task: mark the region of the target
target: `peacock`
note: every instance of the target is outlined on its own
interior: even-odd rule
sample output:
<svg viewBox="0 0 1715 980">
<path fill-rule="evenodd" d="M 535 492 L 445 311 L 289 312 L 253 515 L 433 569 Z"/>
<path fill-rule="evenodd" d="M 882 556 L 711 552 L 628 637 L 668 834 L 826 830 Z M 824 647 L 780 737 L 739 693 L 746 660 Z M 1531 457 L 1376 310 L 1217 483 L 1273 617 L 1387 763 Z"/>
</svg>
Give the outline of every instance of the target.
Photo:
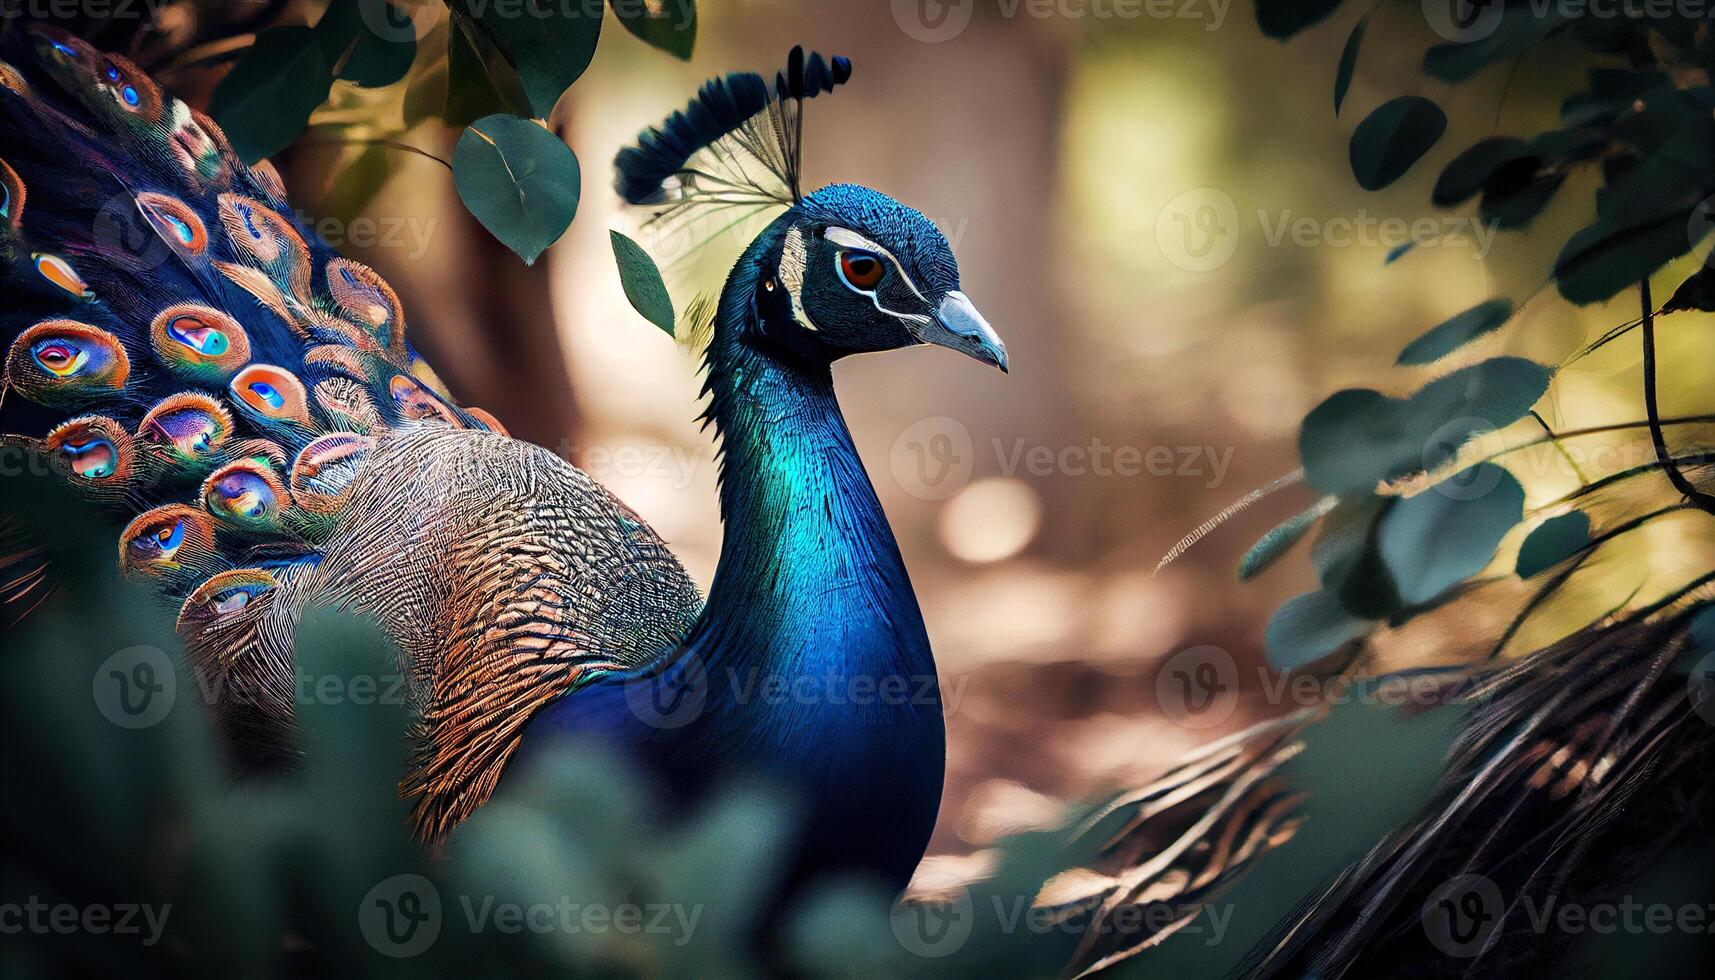
<svg viewBox="0 0 1715 980">
<path fill-rule="evenodd" d="M 168 94 L 130 61 L 51 27 L 11 31 L 0 50 L 0 238 L 5 336 L 3 426 L 7 443 L 40 453 L 71 488 L 126 518 L 116 549 L 121 569 L 179 604 L 177 628 L 204 689 L 223 692 L 209 707 L 238 773 L 266 773 L 294 764 L 293 637 L 306 610 L 331 607 L 374 619 L 400 650 L 414 710 L 410 763 L 399 784 L 422 842 L 443 845 L 514 767 L 563 739 L 602 739 L 657 776 L 674 798 L 692 799 L 726 780 L 752 775 L 794 790 L 802 809 L 786 881 L 844 872 L 902 889 L 925 850 L 942 795 L 944 726 L 930 641 L 900 552 L 839 410 L 830 365 L 847 356 L 932 343 L 1006 371 L 1007 349 L 967 295 L 948 241 L 924 215 L 870 188 L 839 183 L 805 194 L 800 181 L 805 103 L 850 81 L 851 61 L 796 49 L 773 79 L 745 72 L 718 78 L 616 159 L 618 195 L 660 222 L 693 221 L 737 206 L 774 215 L 734 262 L 719 294 L 689 309 L 687 331 L 702 334 L 707 422 L 719 440 L 723 547 L 706 601 L 660 537 L 617 497 L 550 451 L 514 440 L 490 413 L 457 403 L 409 341 L 399 297 L 373 269 L 339 256 L 295 217 L 275 169 L 242 164 L 211 119 Z M 8 556 L 7 604 L 20 615 L 52 594 L 52 574 L 28 545 Z M 860 679 L 884 697 L 758 697 L 770 684 L 831 677 Z"/>
</svg>

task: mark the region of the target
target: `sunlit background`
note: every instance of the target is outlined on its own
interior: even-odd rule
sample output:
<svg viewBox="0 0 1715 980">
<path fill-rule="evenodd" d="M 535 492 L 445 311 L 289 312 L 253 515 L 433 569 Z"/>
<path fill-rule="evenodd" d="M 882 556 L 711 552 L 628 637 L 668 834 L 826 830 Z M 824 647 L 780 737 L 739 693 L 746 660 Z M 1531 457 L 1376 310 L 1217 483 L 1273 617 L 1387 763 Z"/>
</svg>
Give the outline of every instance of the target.
<svg viewBox="0 0 1715 980">
<path fill-rule="evenodd" d="M 773 69 L 795 42 L 854 59 L 854 83 L 808 108 L 808 182 L 861 181 L 919 207 L 947 233 L 961 262 L 964 287 L 1005 339 L 1014 365 L 1008 377 L 939 349 L 866 356 L 837 367 L 842 404 L 910 567 L 944 679 L 950 726 L 948 794 L 933 849 L 946 862 L 1052 811 L 1045 798 L 1089 795 L 1160 772 L 1181 752 L 1255 716 L 1249 701 L 1214 727 L 1185 727 L 1163 714 L 1154 682 L 1162 661 L 1185 648 L 1213 644 L 1237 659 L 1241 688 L 1258 688 L 1263 623 L 1278 603 L 1315 585 L 1309 563 L 1297 554 L 1249 585 L 1234 581 L 1236 560 L 1266 530 L 1314 501 L 1303 486 L 1284 489 L 1243 512 L 1157 575 L 1157 562 L 1182 536 L 1235 500 L 1295 469 L 1297 422 L 1326 394 L 1353 383 L 1404 393 L 1448 368 L 1392 368 L 1406 340 L 1492 295 L 1513 296 L 1524 312 L 1472 356 L 1505 350 L 1552 364 L 1635 312 L 1636 296 L 1577 311 L 1542 287 L 1557 243 L 1589 219 L 1589 175 L 1576 176 L 1529 235 L 1490 232 L 1465 211 L 1432 211 L 1428 191 L 1445 159 L 1486 134 L 1548 129 L 1582 69 L 1550 43 L 1532 51 L 1511 79 L 1494 71 L 1452 90 L 1416 73 L 1428 28 L 1405 7 L 1390 7 L 1371 25 L 1342 117 L 1333 114 L 1333 67 L 1359 9 L 1345 10 L 1286 46 L 1261 37 L 1247 3 L 1064 0 L 1054 4 L 756 0 L 704 4 L 695 58 L 679 64 L 614 28 L 552 120 L 583 163 L 583 204 L 569 234 L 528 271 L 462 214 L 446 171 L 421 156 L 389 157 L 385 185 L 363 212 L 413 231 L 391 245 L 345 244 L 400 287 L 420 343 L 463 400 L 492 409 L 515 433 L 565 453 L 643 514 L 706 587 L 720 552 L 712 443 L 700 429 L 697 361 L 629 308 L 613 266 L 608 229 L 636 230 L 609 188 L 613 153 L 718 72 Z M 1437 98 L 1453 121 L 1436 152 L 1384 193 L 1361 192 L 1346 162 L 1350 127 L 1379 102 L 1414 91 Z M 1558 379 L 1542 415 L 1556 429 L 1642 418 L 1637 339 L 1612 345 Z M 1664 416 L 1707 410 L 1715 372 L 1708 339 L 1663 326 Z M 304 208 L 342 193 L 341 167 L 361 151 L 303 145 L 289 161 Z M 1668 521 L 1618 556 L 1645 591 L 1674 585 L 1649 543 L 1674 541 L 1682 563 L 1708 563 Z M 1548 466 L 1521 476 L 1536 503 L 1568 490 L 1577 475 Z M 423 128 L 407 138 L 444 153 L 451 135 Z M 1684 261 L 1662 275 L 1668 289 L 1690 269 Z M 1496 560 L 1510 563 L 1521 528 Z M 1419 242 L 1390 265 L 1390 250 Z"/>
</svg>

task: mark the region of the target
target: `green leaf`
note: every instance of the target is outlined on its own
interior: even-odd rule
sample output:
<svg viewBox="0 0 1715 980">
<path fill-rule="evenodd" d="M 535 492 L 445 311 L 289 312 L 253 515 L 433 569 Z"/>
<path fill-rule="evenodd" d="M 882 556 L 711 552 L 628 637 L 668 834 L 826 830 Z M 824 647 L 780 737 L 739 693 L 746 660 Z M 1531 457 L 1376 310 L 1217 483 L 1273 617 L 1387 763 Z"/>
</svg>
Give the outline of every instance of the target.
<svg viewBox="0 0 1715 980">
<path fill-rule="evenodd" d="M 674 336 L 675 316 L 672 302 L 656 264 L 644 249 L 627 236 L 617 231 L 610 231 L 610 238 L 625 295 L 635 310 L 670 336 Z"/>
<path fill-rule="evenodd" d="M 604 8 L 592 2 L 560 3 L 550 0 L 513 0 L 504 4 L 480 0 L 453 0 L 455 17 L 464 18 L 493 43 L 520 76 L 532 113 L 545 120 L 567 88 L 581 76 L 592 60 L 598 42 Z"/>
<path fill-rule="evenodd" d="M 1516 565 L 1516 573 L 1520 579 L 1528 579 L 1569 557 L 1589 543 L 1591 522 L 1587 514 L 1581 511 L 1573 511 L 1544 522 L 1531 532 L 1521 546 Z"/>
<path fill-rule="evenodd" d="M 1401 96 L 1390 101 L 1375 110 L 1356 127 L 1350 142 L 1350 162 L 1359 186 L 1372 191 L 1388 186 L 1400 177 L 1436 143 L 1445 130 L 1447 121 L 1444 113 L 1433 101 L 1417 96 Z"/>
<path fill-rule="evenodd" d="M 1373 626 L 1373 622 L 1355 617 L 1346 611 L 1335 596 L 1326 589 L 1291 598 L 1275 611 L 1265 628 L 1265 645 L 1269 663 L 1282 671 L 1302 668 L 1330 655 L 1346 642 L 1365 633 Z"/>
<path fill-rule="evenodd" d="M 1513 304 L 1509 299 L 1499 298 L 1489 300 L 1454 316 L 1428 331 L 1408 345 L 1400 354 L 1397 363 L 1401 365 L 1420 365 L 1432 363 L 1477 338 L 1498 329 L 1514 314 Z"/>
<path fill-rule="evenodd" d="M 304 130 L 314 110 L 325 101 L 334 81 L 314 30 L 303 26 L 286 26 L 263 31 L 216 88 L 210 103 L 210 114 L 223 129 L 235 152 L 247 163 L 254 163 L 285 148 Z"/>
<path fill-rule="evenodd" d="M 682 60 L 690 60 L 695 45 L 697 30 L 697 14 L 694 0 L 610 0 L 614 14 L 627 31 L 652 46 Z"/>
<path fill-rule="evenodd" d="M 1333 507 L 1334 498 L 1329 497 L 1269 530 L 1242 558 L 1237 569 L 1237 579 L 1245 583 L 1270 567 L 1289 550 Z"/>
<path fill-rule="evenodd" d="M 1438 207 L 1452 207 L 1479 193 L 1499 168 L 1528 154 L 1528 144 L 1524 140 L 1513 137 L 1492 137 L 1478 142 L 1457 155 L 1442 171 L 1432 191 L 1431 202 Z"/>
<path fill-rule="evenodd" d="M 1598 219 L 1616 229 L 1642 225 L 1695 208 L 1715 190 L 1715 173 L 1711 172 L 1709 161 L 1715 158 L 1715 115 L 1685 119 L 1683 106 L 1672 100 L 1640 115 L 1647 117 L 1660 117 L 1657 124 L 1676 128 L 1673 134 L 1636 166 L 1628 169 L 1599 194 L 1597 204 Z"/>
<path fill-rule="evenodd" d="M 1556 261 L 1554 273 L 1559 291 L 1567 301 L 1580 305 L 1607 300 L 1652 274 L 1668 262 L 1689 251 L 1696 243 L 1690 230 L 1693 212 L 1688 210 L 1650 224 L 1616 229 L 1599 220 L 1576 233 L 1567 242 Z"/>
<path fill-rule="evenodd" d="M 1565 181 L 1567 174 L 1566 170 L 1534 169 L 1534 160 L 1524 159 L 1502 167 L 1485 189 L 1479 210 L 1479 217 L 1485 224 L 1504 229 L 1514 229 L 1526 226 L 1544 210 Z"/>
<path fill-rule="evenodd" d="M 335 0 L 314 27 L 326 62 L 337 74 L 337 78 L 364 87 L 384 87 L 405 78 L 415 58 L 417 46 L 414 23 L 406 10 L 382 0 Z"/>
<path fill-rule="evenodd" d="M 1664 313 L 1691 310 L 1715 313 L 1715 264 L 1706 256 L 1705 264 L 1689 277 L 1677 288 L 1663 308 Z"/>
<path fill-rule="evenodd" d="M 571 149 L 540 124 L 513 116 L 496 114 L 479 120 L 466 129 L 457 143 L 452 161 L 455 186 L 463 203 L 490 232 L 530 264 L 563 234 L 575 215 L 580 195 L 580 168 Z"/>
<path fill-rule="evenodd" d="M 1336 597 L 1346 611 L 1361 618 L 1372 619 L 1389 616 L 1400 607 L 1398 591 L 1387 568 L 1377 552 L 1377 538 L 1381 520 L 1397 502 L 1397 497 L 1366 494 L 1341 500 L 1327 515 L 1311 548 L 1311 561 L 1325 590 Z"/>
<path fill-rule="evenodd" d="M 1451 83 L 1462 82 L 1490 64 L 1511 58 L 1542 39 L 1565 22 L 1567 14 L 1553 7 L 1539 17 L 1531 4 L 1507 5 L 1495 4 L 1490 14 L 1479 7 L 1473 10 L 1479 19 L 1471 28 L 1473 33 L 1489 32 L 1466 42 L 1453 42 L 1434 45 L 1425 52 L 1422 69 L 1434 78 Z M 1480 19 L 1486 16 L 1500 17 L 1498 23 L 1486 24 Z"/>
<path fill-rule="evenodd" d="M 1338 116 L 1354 76 L 1358 56 L 1363 37 L 1374 10 L 1361 18 L 1351 32 L 1342 51 L 1337 70 L 1334 91 L 1334 108 Z"/>
<path fill-rule="evenodd" d="M 1341 0 L 1256 0 L 1256 12 L 1258 24 L 1265 36 L 1278 39 L 1285 39 L 1324 19 L 1339 7 Z"/>
<path fill-rule="evenodd" d="M 1525 491 L 1514 476 L 1494 463 L 1479 463 L 1454 478 L 1398 503 L 1381 519 L 1378 550 L 1398 589 L 1401 600 L 1411 606 L 1428 602 L 1449 588 L 1483 569 L 1491 561 L 1502 538 L 1522 517 Z"/>
<path fill-rule="evenodd" d="M 1472 434 L 1489 429 L 1499 429 L 1523 417 L 1546 390 L 1553 373 L 1546 367 L 1518 358 L 1495 358 L 1454 372 L 1432 382 L 1407 399 L 1393 399 L 1371 389 L 1349 389 L 1334 393 L 1304 418 L 1299 440 L 1300 452 L 1310 484 L 1328 493 L 1370 492 L 1378 483 L 1436 467 L 1447 461 Z"/>
<path fill-rule="evenodd" d="M 445 54 L 433 60 L 413 78 L 406 91 L 403 114 L 408 128 L 430 118 L 460 129 L 485 116 L 500 113 L 528 115 L 530 106 L 517 75 L 500 54 L 468 25 L 451 21 L 439 25 L 423 42 L 436 52 L 445 47 Z"/>
</svg>

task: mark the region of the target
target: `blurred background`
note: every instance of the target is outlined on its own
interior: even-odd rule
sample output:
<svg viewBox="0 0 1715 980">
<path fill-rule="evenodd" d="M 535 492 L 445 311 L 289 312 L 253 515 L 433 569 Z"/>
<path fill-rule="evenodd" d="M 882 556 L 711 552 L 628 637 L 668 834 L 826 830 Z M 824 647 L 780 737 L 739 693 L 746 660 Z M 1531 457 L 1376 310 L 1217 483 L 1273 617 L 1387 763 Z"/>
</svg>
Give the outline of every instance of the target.
<svg viewBox="0 0 1715 980">
<path fill-rule="evenodd" d="M 806 184 L 861 181 L 920 208 L 944 230 L 960 259 L 965 289 L 1005 339 L 1014 364 L 1009 377 L 933 349 L 850 360 L 836 368 L 843 407 L 911 569 L 943 675 L 949 718 L 949 785 L 926 876 L 951 868 L 1000 834 L 1056 812 L 1044 797 L 1086 797 L 1157 774 L 1190 748 L 1267 713 L 1261 634 L 1271 610 L 1316 583 L 1301 555 L 1241 586 L 1234 565 L 1260 534 L 1315 500 L 1305 487 L 1283 489 L 1244 511 L 1158 575 L 1157 562 L 1180 538 L 1229 504 L 1295 469 L 1298 420 L 1330 391 L 1357 383 L 1400 394 L 1423 384 L 1433 370 L 1390 367 L 1405 341 L 1492 295 L 1513 295 L 1524 313 L 1476 349 L 1519 353 L 1551 365 L 1632 313 L 1633 298 L 1578 311 L 1549 292 L 1524 305 L 1544 282 L 1559 242 L 1589 219 L 1589 177 L 1580 176 L 1527 234 L 1495 234 L 1467 211 L 1435 212 L 1427 203 L 1434 176 L 1455 150 L 1491 133 L 1553 128 L 1562 97 L 1581 82 L 1579 59 L 1558 57 L 1550 40 L 1513 72 L 1488 72 L 1452 91 L 1415 70 L 1430 31 L 1412 4 L 1388 6 L 1370 29 L 1341 118 L 1330 98 L 1341 45 L 1363 10 L 1344 10 L 1285 46 L 1259 34 L 1250 4 L 1217 0 L 1002 2 L 737 0 L 701 5 L 697 50 L 688 64 L 667 59 L 618 29 L 605 31 L 592 67 L 550 119 L 582 161 L 583 199 L 571 231 L 532 268 L 495 243 L 460 206 L 447 170 L 423 156 L 308 137 L 278 160 L 300 209 L 336 220 L 318 231 L 389 278 L 405 299 L 414 338 L 462 402 L 490 409 L 517 435 L 561 452 L 638 509 L 706 588 L 721 544 L 711 441 L 698 427 L 697 361 L 631 310 L 615 271 L 607 231 L 638 229 L 608 188 L 614 152 L 718 72 L 772 69 L 794 43 L 852 57 L 855 83 L 809 108 Z M 1406 178 L 1381 193 L 1359 191 L 1345 157 L 1352 124 L 1385 99 L 1421 90 L 1448 108 L 1450 133 Z M 1546 417 L 1556 428 L 1639 417 L 1636 341 L 1610 345 L 1556 385 Z M 1176 653 L 1213 645 L 1233 657 L 1237 697 L 1192 716 L 1168 703 L 1161 668 Z M 1715 365 L 1666 330 L 1664 416 L 1686 411 L 1715 380 Z M 457 134 L 429 122 L 398 138 L 444 158 Z"/>
</svg>

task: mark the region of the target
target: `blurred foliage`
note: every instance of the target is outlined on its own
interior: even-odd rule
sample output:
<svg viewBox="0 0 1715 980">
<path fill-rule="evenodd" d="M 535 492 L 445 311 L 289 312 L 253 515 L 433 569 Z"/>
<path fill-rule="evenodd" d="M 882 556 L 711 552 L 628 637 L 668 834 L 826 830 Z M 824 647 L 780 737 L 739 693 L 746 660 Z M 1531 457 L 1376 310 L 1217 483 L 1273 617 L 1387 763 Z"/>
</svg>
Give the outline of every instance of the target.
<svg viewBox="0 0 1715 980">
<path fill-rule="evenodd" d="M 738 787 L 671 819 L 638 775 L 596 746 L 560 747 L 529 760 L 438 855 L 412 845 L 397 787 L 408 721 L 394 653 L 367 625 L 330 615 L 314 616 L 301 633 L 295 669 L 305 757 L 297 772 L 238 780 L 227 770 L 205 722 L 205 705 L 224 692 L 204 689 L 187 669 L 161 602 L 120 580 L 103 544 L 112 532 L 49 477 L 8 476 L 4 517 L 69 529 L 50 549 L 57 582 L 69 583 L 8 637 L 0 668 L 0 905 L 42 910 L 6 942 L 0 963 L 9 979 L 84 974 L 145 976 L 398 975 L 753 976 L 785 968 L 804 978 L 1057 976 L 1095 917 L 1032 908 L 1035 893 L 1055 873 L 1088 864 L 1119 819 L 1067 811 L 1064 829 L 1020 834 L 998 844 L 992 876 L 929 902 L 900 905 L 861 883 L 836 883 L 811 893 L 758 942 L 793 806 L 763 786 Z M 1278 917 L 1417 808 L 1435 782 L 1460 715 L 1451 709 L 1408 720 L 1356 697 L 1314 730 L 1290 777 L 1309 790 L 1312 821 L 1160 954 L 1190 975 L 1216 976 L 1241 960 Z M 113 916 L 107 926 L 84 926 L 91 908 Z"/>
<path fill-rule="evenodd" d="M 1715 498 L 1688 474 L 1711 461 L 1707 448 L 1673 454 L 1657 406 L 1654 320 L 1677 310 L 1715 308 L 1706 298 L 1711 265 L 1699 267 L 1660 309 L 1650 302 L 1649 277 L 1705 239 L 1715 204 L 1715 35 L 1699 10 L 1662 7 L 1643 17 L 1604 17 L 1581 5 L 1542 6 L 1519 0 L 1423 3 L 1423 15 L 1442 40 L 1423 53 L 1422 72 L 1457 84 L 1492 64 L 1517 63 L 1534 46 L 1571 39 L 1588 59 L 1588 89 L 1564 100 L 1560 128 L 1527 137 L 1489 136 L 1460 153 L 1444 167 L 1431 195 L 1433 205 L 1452 209 L 1475 197 L 1481 219 L 1497 229 L 1526 229 L 1577 169 L 1596 169 L 1595 219 L 1559 246 L 1551 277 L 1565 302 L 1602 302 L 1635 285 L 1643 311 L 1557 366 L 1501 356 L 1457 367 L 1404 399 L 1366 388 L 1335 392 L 1304 418 L 1299 443 L 1307 483 L 1331 497 L 1267 535 L 1240 566 L 1242 580 L 1273 561 L 1325 513 L 1316 564 L 1324 590 L 1286 603 L 1268 628 L 1269 656 L 1278 667 L 1300 667 L 1331 657 L 1368 632 L 1363 621 L 1399 624 L 1432 607 L 1491 564 L 1508 532 L 1522 520 L 1561 518 L 1553 533 L 1533 539 L 1516 564 L 1521 579 L 1565 562 L 1567 573 L 1547 578 L 1507 634 L 1572 578 L 1570 571 L 1613 535 L 1590 537 L 1591 515 L 1583 513 L 1578 536 L 1563 511 L 1592 485 L 1582 472 L 1580 491 L 1528 509 L 1519 483 L 1495 465 L 1520 444 L 1475 458 L 1465 451 L 1478 437 L 1505 430 L 1529 416 L 1558 446 L 1559 437 L 1533 409 L 1563 368 L 1637 327 L 1643 328 L 1646 420 L 1618 422 L 1614 430 L 1649 428 L 1657 463 L 1636 472 L 1663 474 L 1690 504 L 1715 515 Z M 1350 164 L 1358 186 L 1373 192 L 1400 180 L 1447 132 L 1447 116 L 1431 99 L 1403 94 L 1384 103 L 1356 125 L 1350 141 Z M 1491 298 L 1433 327 L 1400 352 L 1400 365 L 1454 364 L 1479 340 L 1514 320 L 1533 296 Z M 1340 0 L 1255 0 L 1259 24 L 1267 35 L 1286 39 L 1334 14 Z M 1351 84 L 1380 2 L 1358 19 L 1339 58 L 1334 81 L 1336 114 Z M 1635 507 L 1603 516 L 1608 530 L 1634 527 L 1678 508 L 1652 512 L 1639 491 Z M 1629 582 L 1620 584 L 1607 613 L 1623 612 Z"/>
</svg>

